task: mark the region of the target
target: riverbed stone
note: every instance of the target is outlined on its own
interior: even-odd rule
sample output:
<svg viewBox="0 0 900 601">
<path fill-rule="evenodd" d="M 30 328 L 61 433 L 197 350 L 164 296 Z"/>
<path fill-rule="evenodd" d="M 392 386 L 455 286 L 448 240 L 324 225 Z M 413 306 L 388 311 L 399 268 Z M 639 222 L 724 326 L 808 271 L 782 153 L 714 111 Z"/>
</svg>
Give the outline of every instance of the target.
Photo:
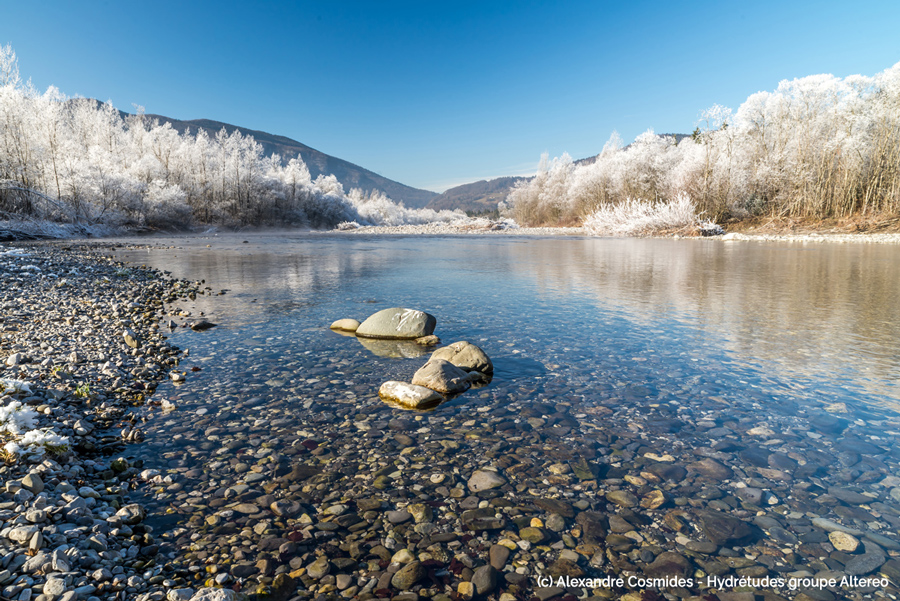
<svg viewBox="0 0 900 601">
<path fill-rule="evenodd" d="M 732 470 L 713 459 L 707 457 L 688 465 L 688 469 L 695 471 L 708 478 L 715 480 L 726 480 L 732 478 L 733 474 Z"/>
<path fill-rule="evenodd" d="M 829 532 L 828 538 L 832 545 L 839 551 L 847 553 L 853 553 L 858 549 L 860 542 L 857 538 L 852 535 L 838 531 Z"/>
<path fill-rule="evenodd" d="M 884 555 L 873 553 L 867 553 L 854 557 L 845 564 L 844 571 L 848 574 L 856 576 L 860 576 L 868 574 L 874 571 L 883 565 L 887 559 Z"/>
<path fill-rule="evenodd" d="M 635 507 L 638 503 L 638 498 L 633 494 L 624 490 L 614 490 L 606 493 L 607 500 L 622 507 L 629 508 Z"/>
<path fill-rule="evenodd" d="M 506 564 L 510 554 L 510 549 L 502 544 L 495 544 L 490 547 L 489 554 L 490 563 L 496 570 L 502 570 Z"/>
<path fill-rule="evenodd" d="M 720 545 L 743 542 L 748 540 L 754 536 L 754 530 L 750 525 L 740 519 L 729 516 L 720 512 L 709 511 L 702 514 L 700 521 L 702 530 L 709 540 L 715 544 Z"/>
<path fill-rule="evenodd" d="M 471 581 L 475 589 L 476 594 L 483 596 L 491 593 L 496 589 L 498 582 L 498 572 L 492 565 L 485 565 L 475 569 Z"/>
<path fill-rule="evenodd" d="M 408 339 L 412 340 L 433 334 L 436 324 L 436 318 L 432 315 L 418 310 L 397 307 L 382 310 L 372 315 L 360 324 L 356 331 L 356 335 L 360 337 L 390 339 Z"/>
<path fill-rule="evenodd" d="M 502 475 L 495 471 L 485 470 L 477 470 L 472 474 L 467 483 L 468 488 L 473 492 L 479 492 L 501 487 L 508 482 Z"/>
<path fill-rule="evenodd" d="M 396 588 L 403 591 L 408 590 L 425 577 L 427 573 L 425 568 L 420 561 L 412 561 L 396 572 L 391 580 L 391 584 Z"/>
</svg>

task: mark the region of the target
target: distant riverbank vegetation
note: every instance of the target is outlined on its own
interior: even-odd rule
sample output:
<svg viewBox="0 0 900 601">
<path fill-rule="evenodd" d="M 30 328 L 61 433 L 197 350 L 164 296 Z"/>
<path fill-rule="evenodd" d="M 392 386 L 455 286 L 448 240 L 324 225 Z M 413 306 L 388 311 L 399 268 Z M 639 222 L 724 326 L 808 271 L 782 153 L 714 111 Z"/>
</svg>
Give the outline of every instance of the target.
<svg viewBox="0 0 900 601">
<path fill-rule="evenodd" d="M 31 221 L 44 231 L 96 231 L 106 225 L 134 228 L 178 228 L 195 225 L 254 226 L 288 225 L 329 228 L 344 222 L 375 225 L 396 225 L 455 221 L 467 218 L 460 212 L 409 209 L 378 192 L 346 191 L 333 175 L 312 178 L 306 164 L 298 157 L 263 156 L 262 147 L 252 137 L 221 131 L 213 137 L 202 131 L 180 134 L 168 124 L 145 118 L 140 109 L 135 115 L 120 112 L 111 105 L 87 99 L 70 99 L 52 87 L 42 94 L 20 79 L 15 54 L 10 46 L 0 47 L 0 220 Z M 54 224 L 66 224 L 67 230 L 54 230 Z"/>
<path fill-rule="evenodd" d="M 685 220 L 695 224 L 764 218 L 814 220 L 864 218 L 891 218 L 900 215 L 900 63 L 873 77 L 818 75 L 782 82 L 775 91 L 754 93 L 735 112 L 717 105 L 704 112 L 692 136 L 680 138 L 646 132 L 626 147 L 615 133 L 594 161 L 576 165 L 568 155 L 550 160 L 545 154 L 535 178 L 517 183 L 500 209 L 522 225 L 583 225 L 597 234 L 643 233 L 685 227 Z M 657 217 L 670 215 L 671 223 Z"/>
</svg>

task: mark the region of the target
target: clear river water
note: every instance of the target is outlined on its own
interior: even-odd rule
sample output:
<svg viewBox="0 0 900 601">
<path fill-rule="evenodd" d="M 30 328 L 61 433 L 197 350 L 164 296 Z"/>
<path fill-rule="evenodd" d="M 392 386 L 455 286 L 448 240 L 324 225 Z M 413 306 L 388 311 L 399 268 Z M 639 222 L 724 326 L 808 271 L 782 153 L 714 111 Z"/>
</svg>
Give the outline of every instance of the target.
<svg viewBox="0 0 900 601">
<path fill-rule="evenodd" d="M 500 564 L 501 589 L 528 600 L 539 575 L 659 574 L 780 576 L 900 574 L 900 454 L 900 246 L 660 239 L 545 238 L 518 236 L 378 236 L 314 233 L 271 233 L 118 240 L 117 257 L 208 286 L 208 293 L 174 305 L 170 341 L 187 352 L 180 364 L 186 383 L 163 382 L 141 416 L 147 441 L 129 451 L 160 474 L 147 498 L 156 526 L 192 561 L 215 565 L 238 583 L 309 565 L 322 554 L 332 559 L 330 577 L 295 571 L 309 595 L 341 591 L 343 596 L 388 597 L 408 588 L 391 577 L 390 556 L 403 546 L 417 553 L 423 567 L 409 587 L 422 598 L 453 590 L 503 544 L 515 551 Z M 341 317 L 361 320 L 388 307 L 409 307 L 433 314 L 443 344 L 466 340 L 483 348 L 495 365 L 494 379 L 424 413 L 405 411 L 380 402 L 376 391 L 385 380 L 410 380 L 430 352 L 413 344 L 364 341 L 328 330 Z M 836 585 L 812 599 L 852 598 L 881 588 Z M 180 325 L 203 316 L 218 326 L 200 333 Z M 712 587 L 698 580 L 672 593 L 685 598 Z M 856 546 L 835 548 L 834 530 L 854 533 Z M 773 591 L 790 598 L 804 587 Z M 475 481 L 492 471 L 487 490 Z M 622 590 L 593 593 L 615 598 Z M 333 579 L 341 569 L 353 578 Z"/>
</svg>

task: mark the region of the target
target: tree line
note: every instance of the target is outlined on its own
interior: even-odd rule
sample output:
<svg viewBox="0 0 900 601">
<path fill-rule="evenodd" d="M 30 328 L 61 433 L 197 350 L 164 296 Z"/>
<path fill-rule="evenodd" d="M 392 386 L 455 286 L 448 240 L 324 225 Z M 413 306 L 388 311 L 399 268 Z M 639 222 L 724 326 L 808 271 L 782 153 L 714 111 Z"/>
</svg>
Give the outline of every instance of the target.
<svg viewBox="0 0 900 601">
<path fill-rule="evenodd" d="M 75 223 L 154 228 L 167 228 L 194 225 L 256 226 L 289 225 L 329 229 L 343 222 L 380 225 L 459 220 L 466 217 L 459 212 L 408 209 L 377 191 L 345 190 L 333 174 L 313 179 L 301 157 L 264 156 L 262 147 L 253 137 L 221 130 L 213 137 L 203 131 L 178 133 L 169 124 L 145 117 L 140 107 L 136 114 L 124 114 L 109 104 L 81 98 L 69 99 L 53 86 L 41 93 L 20 78 L 15 53 L 9 45 L 0 48 L 0 213 L 7 218 L 29 218 Z"/>
<path fill-rule="evenodd" d="M 619 205 L 631 207 L 678 203 L 689 197 L 697 214 L 716 221 L 761 217 L 819 219 L 860 217 L 891 217 L 900 214 L 900 63 L 872 77 L 818 75 L 782 82 L 774 91 L 752 94 L 735 112 L 717 105 L 704 112 L 692 136 L 681 139 L 646 132 L 625 148 L 615 132 L 593 162 L 576 166 L 568 155 L 551 160 L 544 155 L 536 177 L 514 186 L 502 209 L 523 225 L 578 224 L 595 215 L 610 215 Z"/>
</svg>

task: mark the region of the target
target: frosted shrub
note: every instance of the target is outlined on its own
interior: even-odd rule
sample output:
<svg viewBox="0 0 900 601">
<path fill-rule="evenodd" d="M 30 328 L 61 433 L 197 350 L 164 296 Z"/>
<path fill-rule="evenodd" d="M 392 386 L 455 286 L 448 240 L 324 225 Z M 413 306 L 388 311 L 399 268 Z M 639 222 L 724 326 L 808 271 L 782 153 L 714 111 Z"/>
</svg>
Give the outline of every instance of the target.
<svg viewBox="0 0 900 601">
<path fill-rule="evenodd" d="M 382 226 L 417 225 L 431 223 L 449 223 L 468 219 L 465 214 L 460 211 L 435 211 L 431 209 L 409 209 L 401 203 L 396 203 L 382 193 L 377 191 L 366 195 L 358 189 L 352 189 L 347 198 L 363 220 L 369 224 Z"/>
<path fill-rule="evenodd" d="M 13 401 L 7 405 L 0 407 L 0 432 L 6 432 L 13 435 L 19 435 L 35 428 L 36 424 L 37 412 L 29 408 L 23 406 L 21 402 L 17 401 Z"/>
<path fill-rule="evenodd" d="M 696 225 L 700 222 L 694 206 L 687 194 L 680 194 L 672 201 L 653 204 L 643 200 L 627 199 L 622 203 L 604 206 L 585 219 L 583 226 L 593 235 L 622 236 L 648 234 L 663 230 L 680 229 Z"/>
</svg>

